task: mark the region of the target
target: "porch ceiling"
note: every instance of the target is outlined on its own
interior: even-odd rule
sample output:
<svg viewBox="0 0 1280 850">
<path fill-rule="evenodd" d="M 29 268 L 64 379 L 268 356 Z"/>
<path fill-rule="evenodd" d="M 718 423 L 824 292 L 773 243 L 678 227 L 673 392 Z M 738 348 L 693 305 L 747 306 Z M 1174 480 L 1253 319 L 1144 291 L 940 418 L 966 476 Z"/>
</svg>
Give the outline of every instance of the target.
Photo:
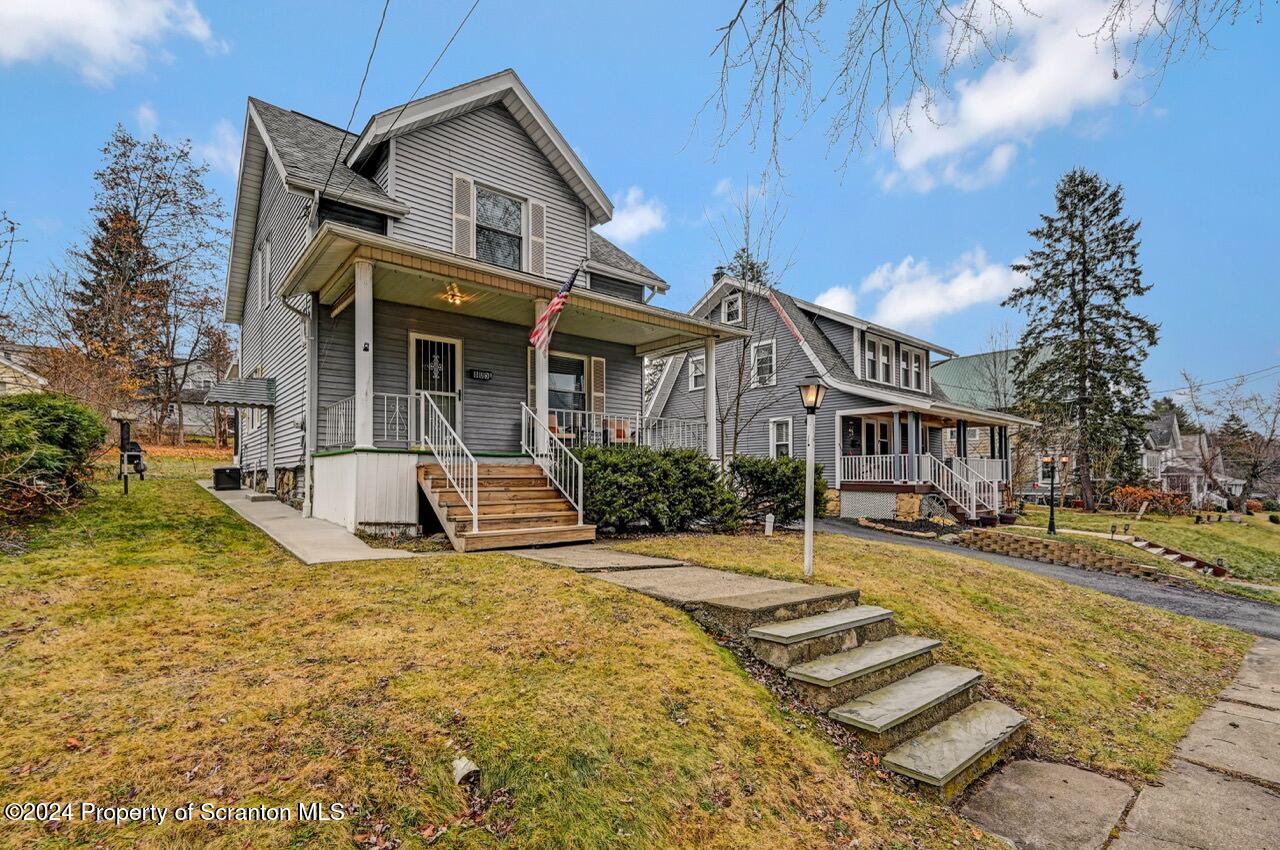
<svg viewBox="0 0 1280 850">
<path fill-rule="evenodd" d="M 557 283 L 520 272 L 508 272 L 482 263 L 326 221 L 282 283 L 280 294 L 287 298 L 304 293 L 318 293 L 321 304 L 338 310 L 345 309 L 354 292 L 354 262 L 360 258 L 373 261 L 374 298 L 530 327 L 535 319 L 535 300 L 552 298 L 560 287 Z M 746 333 L 671 311 L 576 288 L 558 321 L 557 332 L 635 346 L 637 354 L 662 355 L 700 346 L 707 337 L 722 340 L 743 337 Z"/>
</svg>

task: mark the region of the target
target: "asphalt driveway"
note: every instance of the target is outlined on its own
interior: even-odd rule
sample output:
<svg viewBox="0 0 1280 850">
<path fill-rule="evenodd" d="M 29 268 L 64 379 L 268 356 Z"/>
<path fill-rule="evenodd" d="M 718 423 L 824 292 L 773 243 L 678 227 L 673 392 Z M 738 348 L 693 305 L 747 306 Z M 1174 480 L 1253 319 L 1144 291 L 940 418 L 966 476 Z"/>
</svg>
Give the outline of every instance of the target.
<svg viewBox="0 0 1280 850">
<path fill-rule="evenodd" d="M 1280 606 L 1252 600 L 1159 585 L 1142 579 L 1125 577 L 966 549 L 935 541 L 888 534 L 859 526 L 848 521 L 826 520 L 817 522 L 817 530 L 858 538 L 902 545 L 933 549 L 1004 565 L 1050 577 L 1136 602 L 1232 627 L 1259 636 L 1280 639 Z"/>
</svg>

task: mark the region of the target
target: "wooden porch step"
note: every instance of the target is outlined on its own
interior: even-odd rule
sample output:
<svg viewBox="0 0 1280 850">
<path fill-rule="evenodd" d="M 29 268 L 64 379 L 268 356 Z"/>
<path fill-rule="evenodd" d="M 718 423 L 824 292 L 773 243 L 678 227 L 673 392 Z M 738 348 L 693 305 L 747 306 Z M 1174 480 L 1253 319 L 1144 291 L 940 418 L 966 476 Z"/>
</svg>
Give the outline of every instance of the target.
<svg viewBox="0 0 1280 850">
<path fill-rule="evenodd" d="M 541 487 L 501 488 L 487 488 L 482 486 L 478 491 L 479 505 L 500 504 L 504 505 L 527 502 L 538 502 L 563 499 L 559 492 L 545 484 Z M 442 505 L 451 507 L 463 504 L 462 495 L 448 487 L 438 490 L 437 497 Z"/>
<path fill-rule="evenodd" d="M 478 524 L 481 531 L 489 531 L 512 530 L 528 528 L 573 526 L 578 524 L 578 515 L 576 510 L 564 510 L 525 514 L 480 515 Z M 459 532 L 470 532 L 471 520 L 469 515 L 460 518 L 449 517 Z"/>
<path fill-rule="evenodd" d="M 548 486 L 545 477 L 541 475 L 537 477 L 527 476 L 498 477 L 488 477 L 480 475 L 477 482 L 478 488 L 483 492 L 510 492 L 542 489 Z M 447 491 L 452 488 L 447 479 L 443 474 L 432 476 L 426 475 L 419 477 L 424 485 L 438 491 Z"/>
<path fill-rule="evenodd" d="M 541 468 L 534 464 L 498 464 L 478 463 L 478 472 L 479 478 L 544 478 L 545 476 Z M 444 472 L 442 467 L 435 463 L 419 464 L 420 475 L 424 470 L 426 475 L 435 476 L 442 476 Z"/>
<path fill-rule="evenodd" d="M 576 516 L 576 512 L 568 501 L 558 495 L 550 495 L 546 499 L 534 500 L 487 502 L 482 500 L 478 507 L 478 513 L 481 518 L 504 515 L 523 515 L 553 513 L 572 511 Z M 456 502 L 445 506 L 449 520 L 458 520 L 470 518 L 472 511 L 465 505 Z"/>
<path fill-rule="evenodd" d="M 473 532 L 467 531 L 457 535 L 459 550 L 464 552 L 568 543 L 590 542 L 595 540 L 597 528 L 593 525 L 575 525 L 566 526 L 542 527 Z"/>
</svg>

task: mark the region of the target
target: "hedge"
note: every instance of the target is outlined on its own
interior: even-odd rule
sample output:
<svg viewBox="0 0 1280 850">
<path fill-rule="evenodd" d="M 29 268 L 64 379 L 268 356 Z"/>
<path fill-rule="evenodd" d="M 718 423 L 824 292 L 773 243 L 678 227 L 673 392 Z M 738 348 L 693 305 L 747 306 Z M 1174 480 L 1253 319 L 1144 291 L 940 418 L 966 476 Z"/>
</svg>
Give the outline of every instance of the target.
<svg viewBox="0 0 1280 850">
<path fill-rule="evenodd" d="M 805 510 L 804 500 L 805 462 L 791 457 L 770 458 L 747 455 L 737 455 L 729 463 L 730 486 L 740 499 L 744 514 L 754 521 L 763 522 L 766 515 L 773 512 L 777 524 L 784 525 L 803 519 Z M 816 465 L 813 496 L 816 517 L 826 516 L 828 484 L 822 476 L 822 465 Z"/>
<path fill-rule="evenodd" d="M 48 393 L 24 393 L 0 397 L 0 513 L 19 519 L 29 519 L 83 495 L 92 472 L 92 456 L 104 443 L 108 432 L 97 413 L 67 396 Z"/>
</svg>

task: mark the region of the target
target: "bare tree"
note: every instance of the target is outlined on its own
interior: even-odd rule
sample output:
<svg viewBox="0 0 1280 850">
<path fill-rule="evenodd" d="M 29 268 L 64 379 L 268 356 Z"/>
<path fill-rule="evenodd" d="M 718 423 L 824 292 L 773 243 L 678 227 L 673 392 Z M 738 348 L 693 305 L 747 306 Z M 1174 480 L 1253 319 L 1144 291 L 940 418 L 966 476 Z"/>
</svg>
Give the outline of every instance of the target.
<svg viewBox="0 0 1280 850">
<path fill-rule="evenodd" d="M 780 172 L 780 146 L 792 124 L 801 124 L 829 105 L 828 140 L 851 154 L 867 142 L 895 144 L 918 118 L 939 124 L 938 102 L 949 98 L 953 76 L 962 67 L 1007 60 L 1010 41 L 1020 20 L 1037 17 L 1038 0 L 864 0 L 836 5 L 828 0 L 736 0 L 729 19 L 718 28 L 712 55 L 720 60 L 717 86 L 702 108 L 717 114 L 720 146 L 745 131 L 753 147 L 767 143 L 771 161 Z M 1157 77 L 1188 52 L 1202 53 L 1211 49 L 1213 31 L 1254 11 L 1260 21 L 1266 0 L 1110 0 L 1095 29 L 1079 33 L 1113 54 L 1113 74 L 1118 78 L 1141 66 Z M 835 59 L 815 66 L 815 57 Z M 841 31 L 842 41 L 829 34 Z"/>
<path fill-rule="evenodd" d="M 1227 500 L 1232 507 L 1240 510 L 1260 482 L 1274 483 L 1280 476 L 1280 385 L 1274 386 L 1269 393 L 1246 391 L 1247 379 L 1238 378 L 1222 386 L 1212 389 L 1184 371 L 1187 388 L 1185 392 L 1190 413 L 1197 425 L 1209 435 L 1208 439 L 1199 441 L 1198 463 L 1211 489 Z M 1229 475 L 1242 481 L 1238 494 L 1222 478 Z"/>
<path fill-rule="evenodd" d="M 9 312 L 14 276 L 12 261 L 15 244 L 20 241 L 17 236 L 18 224 L 9 217 L 6 211 L 0 209 L 0 341 L 11 338 L 14 330 L 14 322 Z"/>
</svg>

